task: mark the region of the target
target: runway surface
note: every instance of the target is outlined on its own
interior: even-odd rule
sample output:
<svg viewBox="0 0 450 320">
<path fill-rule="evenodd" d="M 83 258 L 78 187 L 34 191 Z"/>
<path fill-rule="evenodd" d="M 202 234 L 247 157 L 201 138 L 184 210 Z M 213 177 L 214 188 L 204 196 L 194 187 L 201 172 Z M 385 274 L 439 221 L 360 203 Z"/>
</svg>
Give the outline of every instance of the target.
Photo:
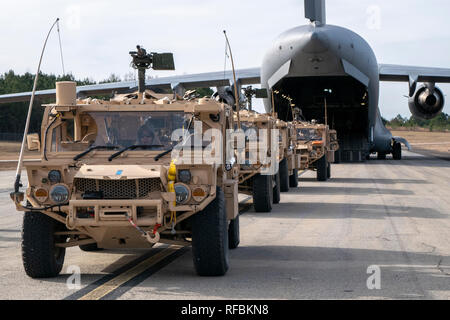
<svg viewBox="0 0 450 320">
<path fill-rule="evenodd" d="M 437 158 L 405 152 L 404 161 L 370 161 L 359 164 L 337 164 L 332 166 L 332 179 L 327 182 L 316 182 L 314 172 L 308 172 L 300 177 L 300 187 L 282 195 L 281 202 L 271 213 L 255 213 L 252 208 L 241 215 L 241 243 L 238 249 L 230 251 L 230 268 L 226 276 L 217 278 L 201 278 L 195 275 L 190 248 L 169 247 L 161 245 L 149 252 L 140 250 L 105 251 L 97 253 L 82 252 L 79 248 L 68 248 L 63 273 L 55 279 L 34 280 L 27 277 L 23 271 L 20 248 L 20 234 L 22 215 L 16 211 L 9 197 L 14 178 L 14 171 L 0 171 L 0 299 L 450 299 L 450 162 Z M 74 267 L 81 269 L 81 287 L 69 288 L 66 281 L 72 283 Z"/>
</svg>

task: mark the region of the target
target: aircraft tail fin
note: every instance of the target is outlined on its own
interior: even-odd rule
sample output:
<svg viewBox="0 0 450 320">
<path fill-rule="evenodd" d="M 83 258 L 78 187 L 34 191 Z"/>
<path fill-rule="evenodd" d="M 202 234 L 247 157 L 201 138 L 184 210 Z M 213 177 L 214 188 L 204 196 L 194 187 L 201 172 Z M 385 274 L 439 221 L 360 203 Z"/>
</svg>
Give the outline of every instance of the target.
<svg viewBox="0 0 450 320">
<path fill-rule="evenodd" d="M 325 0 L 305 0 L 305 17 L 311 21 L 312 22 L 318 22 L 322 24 L 326 24 L 326 15 Z"/>
</svg>

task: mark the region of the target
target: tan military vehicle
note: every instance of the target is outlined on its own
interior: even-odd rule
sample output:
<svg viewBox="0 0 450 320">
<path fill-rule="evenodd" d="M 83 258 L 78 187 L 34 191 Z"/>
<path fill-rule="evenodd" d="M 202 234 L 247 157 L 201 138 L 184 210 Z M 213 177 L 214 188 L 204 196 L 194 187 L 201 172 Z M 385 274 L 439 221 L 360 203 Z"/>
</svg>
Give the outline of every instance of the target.
<svg viewBox="0 0 450 320">
<path fill-rule="evenodd" d="M 298 169 L 299 165 L 297 164 L 295 151 L 296 141 L 296 134 L 294 126 L 291 122 L 286 122 L 282 120 L 278 119 L 276 122 L 276 128 L 279 129 L 280 139 L 279 137 L 280 149 L 279 153 L 280 157 L 279 167 L 280 181 L 280 192 L 288 192 L 290 188 L 294 188 L 298 187 Z"/>
<path fill-rule="evenodd" d="M 339 146 L 337 132 L 336 130 L 330 130 L 328 131 L 329 133 L 330 149 L 334 151 L 336 155 L 336 151 L 338 151 L 340 147 Z M 336 162 L 336 156 L 335 158 L 335 164 Z"/>
<path fill-rule="evenodd" d="M 313 170 L 317 172 L 317 181 L 325 181 L 331 177 L 331 165 L 335 160 L 335 151 L 339 148 L 337 140 L 337 135 L 335 131 L 331 133 L 328 126 L 323 124 L 319 124 L 314 121 L 310 122 L 304 122 L 296 121 L 294 123 L 297 133 L 297 140 L 296 153 L 301 156 L 300 170 Z"/>
<path fill-rule="evenodd" d="M 267 142 L 270 146 L 267 146 L 268 154 L 272 149 L 270 144 L 272 140 L 272 129 L 276 129 L 276 120 L 269 114 L 260 114 L 254 111 L 243 110 L 239 112 L 241 128 L 244 132 L 254 132 L 255 136 L 245 141 L 245 149 L 237 150 L 241 158 L 246 159 L 244 164 L 240 164 L 239 179 L 239 192 L 245 194 L 252 196 L 254 208 L 256 212 L 270 212 L 272 209 L 272 203 L 276 204 L 280 202 L 280 188 L 279 171 L 275 174 L 266 174 L 262 172 L 268 169 L 272 164 L 268 162 L 262 163 L 259 158 L 249 159 L 251 153 L 254 155 L 258 154 L 258 147 L 256 144 L 260 138 L 259 136 L 260 130 L 266 130 L 267 134 Z M 237 112 L 235 112 L 234 116 L 235 124 L 238 121 Z M 278 145 L 274 147 L 278 152 Z M 273 155 L 269 154 L 267 156 L 270 157 Z M 249 141 L 253 139 L 253 143 Z"/>
<path fill-rule="evenodd" d="M 239 169 L 237 165 L 226 165 L 223 153 L 218 156 L 221 164 L 205 162 L 200 156 L 200 163 L 192 159 L 208 151 L 214 155 L 217 150 L 210 150 L 212 144 L 203 142 L 197 149 L 186 143 L 192 138 L 195 124 L 201 123 L 203 133 L 212 128 L 224 134 L 234 126 L 232 108 L 207 98 L 185 100 L 175 96 L 157 95 L 150 91 L 116 96 L 109 101 L 92 99 L 76 100 L 76 88 L 73 82 L 57 83 L 57 103 L 45 105 L 40 138 L 41 161 L 25 163 L 29 183 L 25 195 L 11 194 L 18 210 L 24 211 L 23 236 L 23 263 L 27 274 L 34 278 L 57 276 L 63 265 L 66 248 L 77 246 L 84 250 L 128 248 L 150 248 L 158 243 L 186 246 L 192 244 L 194 265 L 198 274 L 204 276 L 224 275 L 228 268 L 228 250 L 239 245 L 238 190 Z M 183 145 L 178 158 L 171 157 L 177 145 Z M 173 136 L 175 129 L 182 133 L 176 140 Z"/>
</svg>

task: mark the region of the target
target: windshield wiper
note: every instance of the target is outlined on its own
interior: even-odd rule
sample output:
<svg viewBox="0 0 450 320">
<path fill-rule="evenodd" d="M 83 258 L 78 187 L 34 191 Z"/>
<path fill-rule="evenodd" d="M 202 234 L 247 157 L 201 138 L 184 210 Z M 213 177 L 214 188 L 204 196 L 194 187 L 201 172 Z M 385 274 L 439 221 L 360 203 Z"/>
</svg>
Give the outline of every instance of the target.
<svg viewBox="0 0 450 320">
<path fill-rule="evenodd" d="M 108 159 L 110 162 L 115 158 L 122 154 L 123 153 L 130 150 L 143 149 L 149 149 L 165 147 L 162 145 L 132 145 L 125 148 L 124 148 L 110 156 Z"/>
<path fill-rule="evenodd" d="M 160 159 L 168 154 L 173 151 L 174 147 L 172 147 L 166 150 L 154 157 L 155 162 L 156 161 L 160 160 Z M 202 145 L 201 148 L 202 150 L 207 148 L 209 146 L 205 145 Z M 193 149 L 194 149 L 198 146 L 191 145 L 190 148 Z M 184 146 L 180 149 L 182 150 L 186 147 Z"/>
<path fill-rule="evenodd" d="M 74 157 L 73 160 L 76 161 L 83 157 L 89 153 L 94 150 L 104 149 L 105 150 L 112 150 L 117 149 L 120 147 L 118 146 L 92 146 L 90 148 Z"/>
<path fill-rule="evenodd" d="M 173 147 L 172 147 L 168 149 L 154 157 L 154 160 L 157 161 L 168 154 L 173 150 Z"/>
</svg>

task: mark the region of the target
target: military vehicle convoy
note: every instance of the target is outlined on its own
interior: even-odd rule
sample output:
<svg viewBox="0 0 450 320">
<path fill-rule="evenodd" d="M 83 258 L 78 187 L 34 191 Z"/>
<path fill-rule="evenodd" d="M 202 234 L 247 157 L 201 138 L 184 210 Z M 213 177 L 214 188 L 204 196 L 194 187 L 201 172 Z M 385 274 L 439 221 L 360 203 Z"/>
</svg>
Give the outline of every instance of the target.
<svg viewBox="0 0 450 320">
<path fill-rule="evenodd" d="M 278 171 L 274 174 L 270 174 L 269 170 L 272 164 L 269 159 L 273 156 L 278 161 L 276 155 L 270 154 L 272 149 L 278 151 L 278 146 L 271 148 L 272 134 L 272 129 L 275 129 L 276 120 L 270 114 L 260 114 L 256 112 L 247 110 L 241 110 L 239 114 L 241 129 L 248 134 L 245 140 L 245 148 L 238 150 L 239 156 L 246 161 L 240 164 L 239 177 L 239 192 L 245 194 L 252 196 L 254 208 L 256 212 L 270 212 L 272 209 L 272 204 L 276 204 L 280 202 L 280 172 Z M 267 147 L 267 160 L 264 164 L 258 156 L 260 139 L 260 132 L 267 132 L 266 140 L 269 145 Z M 238 120 L 238 115 L 235 111 L 234 118 L 236 124 Z"/>
<path fill-rule="evenodd" d="M 309 122 L 294 121 L 293 124 L 297 133 L 297 137 L 296 154 L 300 156 L 300 170 L 313 170 L 317 172 L 317 181 L 325 181 L 331 177 L 331 165 L 335 160 L 335 153 L 339 148 L 336 131 L 330 130 L 328 126 L 323 124 L 319 124 L 313 121 Z"/>
</svg>

